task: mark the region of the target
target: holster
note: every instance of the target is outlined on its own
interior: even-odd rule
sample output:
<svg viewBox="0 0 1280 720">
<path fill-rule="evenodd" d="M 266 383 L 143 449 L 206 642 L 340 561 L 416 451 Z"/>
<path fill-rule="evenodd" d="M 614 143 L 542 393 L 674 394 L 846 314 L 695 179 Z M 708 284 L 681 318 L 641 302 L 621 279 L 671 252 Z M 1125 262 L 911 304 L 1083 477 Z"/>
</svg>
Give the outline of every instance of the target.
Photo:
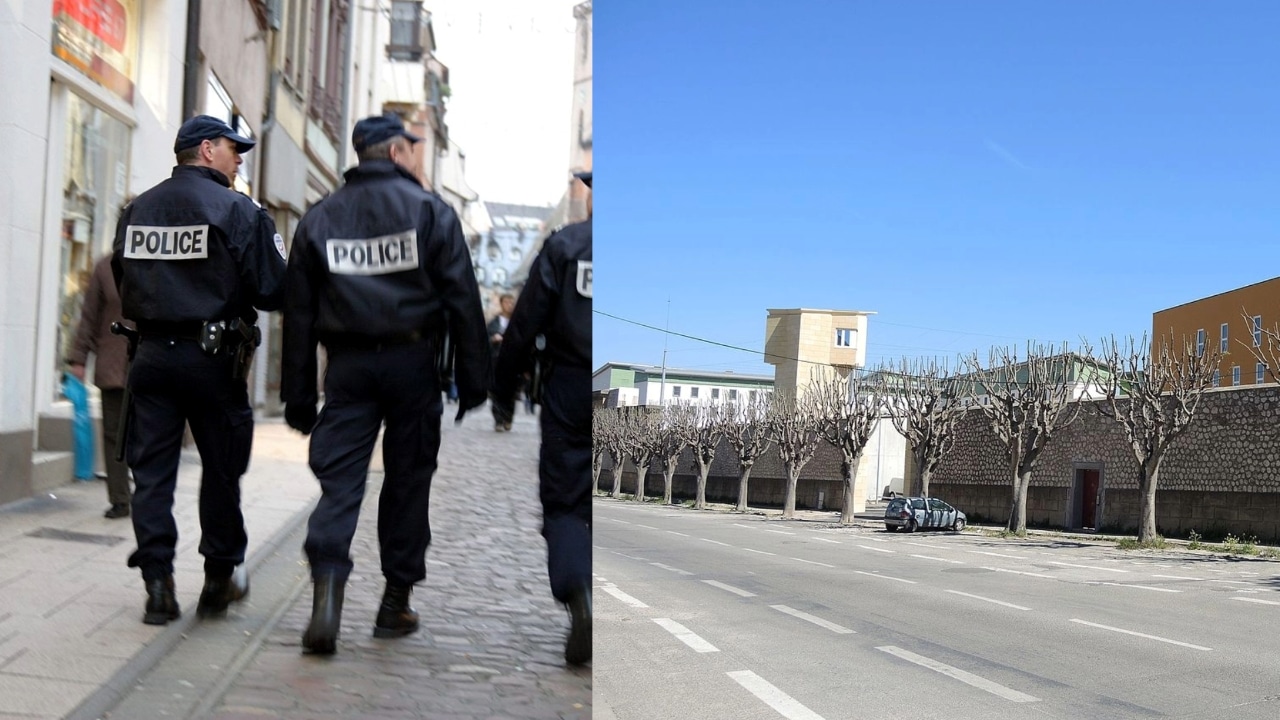
<svg viewBox="0 0 1280 720">
<path fill-rule="evenodd" d="M 110 327 L 110 333 L 125 337 L 128 343 L 125 376 L 125 384 L 117 429 L 115 462 L 125 462 L 126 446 L 129 435 L 133 417 L 133 401 L 129 378 L 140 337 L 139 331 L 128 327 L 117 321 L 112 323 Z"/>
<path fill-rule="evenodd" d="M 538 334 L 534 341 L 534 349 L 530 381 L 527 393 L 530 403 L 541 404 L 543 388 L 552 368 L 550 361 L 545 352 L 546 346 L 546 339 L 544 334 Z"/>
<path fill-rule="evenodd" d="M 235 357 L 232 376 L 236 380 L 247 379 L 256 349 L 261 343 L 261 331 L 258 326 L 237 318 L 227 323 L 227 329 L 233 336 Z"/>
</svg>

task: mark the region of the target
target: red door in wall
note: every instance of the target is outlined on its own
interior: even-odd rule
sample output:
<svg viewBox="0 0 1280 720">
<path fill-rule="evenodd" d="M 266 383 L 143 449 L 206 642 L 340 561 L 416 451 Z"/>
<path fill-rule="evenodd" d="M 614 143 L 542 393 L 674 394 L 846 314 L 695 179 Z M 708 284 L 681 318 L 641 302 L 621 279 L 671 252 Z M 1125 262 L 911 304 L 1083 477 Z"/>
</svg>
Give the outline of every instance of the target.
<svg viewBox="0 0 1280 720">
<path fill-rule="evenodd" d="M 1095 469 L 1086 469 L 1081 471 L 1082 479 L 1082 510 L 1081 519 L 1082 527 L 1096 529 L 1097 517 L 1097 506 L 1100 475 L 1100 471 Z"/>
</svg>

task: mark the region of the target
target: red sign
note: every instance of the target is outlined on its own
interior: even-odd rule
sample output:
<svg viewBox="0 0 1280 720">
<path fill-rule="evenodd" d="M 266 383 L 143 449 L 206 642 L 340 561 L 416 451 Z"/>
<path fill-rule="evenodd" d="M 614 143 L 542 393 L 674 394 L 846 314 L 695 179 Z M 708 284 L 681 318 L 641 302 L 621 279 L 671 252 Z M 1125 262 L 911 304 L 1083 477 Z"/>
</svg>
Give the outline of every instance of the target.
<svg viewBox="0 0 1280 720">
<path fill-rule="evenodd" d="M 123 52 L 127 35 L 127 18 L 125 8 L 116 0 L 55 0 L 53 7 L 53 15 L 56 20 L 62 14 L 76 22 L 119 52 Z"/>
</svg>

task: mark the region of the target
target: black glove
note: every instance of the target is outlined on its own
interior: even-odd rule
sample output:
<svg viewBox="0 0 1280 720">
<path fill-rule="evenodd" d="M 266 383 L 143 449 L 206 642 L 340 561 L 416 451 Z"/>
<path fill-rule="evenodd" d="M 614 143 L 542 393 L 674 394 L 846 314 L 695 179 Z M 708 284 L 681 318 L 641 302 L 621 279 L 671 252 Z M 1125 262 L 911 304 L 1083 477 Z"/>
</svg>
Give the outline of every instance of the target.
<svg viewBox="0 0 1280 720">
<path fill-rule="evenodd" d="M 285 404 L 285 420 L 288 425 L 305 436 L 310 434 L 317 421 L 317 411 L 315 402 L 294 402 Z"/>
</svg>

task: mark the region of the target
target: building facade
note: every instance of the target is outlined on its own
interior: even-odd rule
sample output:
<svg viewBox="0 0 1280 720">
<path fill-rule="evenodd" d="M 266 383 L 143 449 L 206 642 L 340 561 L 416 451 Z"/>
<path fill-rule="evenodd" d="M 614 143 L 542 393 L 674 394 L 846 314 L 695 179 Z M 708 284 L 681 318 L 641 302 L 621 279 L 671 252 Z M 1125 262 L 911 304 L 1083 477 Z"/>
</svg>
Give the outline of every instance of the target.
<svg viewBox="0 0 1280 720">
<path fill-rule="evenodd" d="M 844 377 L 853 369 L 865 367 L 867 320 L 874 312 L 854 311 L 800 309 L 768 309 L 764 361 L 775 366 L 775 383 L 778 390 L 797 397 L 811 382 L 814 371 L 820 368 L 833 367 Z"/>
<path fill-rule="evenodd" d="M 616 390 L 634 390 L 634 393 L 620 393 L 621 397 L 635 396 L 636 404 L 650 406 L 688 402 L 703 403 L 731 403 L 742 404 L 772 394 L 774 385 L 770 376 L 684 369 L 629 363 L 607 362 L 592 374 L 592 391 L 595 396 L 607 395 Z"/>
<path fill-rule="evenodd" d="M 1265 362 L 1258 361 L 1251 350 L 1261 348 L 1265 359 L 1267 344 L 1262 329 L 1275 331 L 1280 320 L 1280 278 L 1274 278 L 1158 311 L 1152 315 L 1151 353 L 1154 360 L 1161 343 L 1171 338 L 1178 352 L 1184 346 L 1194 348 L 1199 352 L 1215 349 L 1222 354 L 1214 384 L 1219 387 L 1265 384 L 1275 382 Z"/>
</svg>

